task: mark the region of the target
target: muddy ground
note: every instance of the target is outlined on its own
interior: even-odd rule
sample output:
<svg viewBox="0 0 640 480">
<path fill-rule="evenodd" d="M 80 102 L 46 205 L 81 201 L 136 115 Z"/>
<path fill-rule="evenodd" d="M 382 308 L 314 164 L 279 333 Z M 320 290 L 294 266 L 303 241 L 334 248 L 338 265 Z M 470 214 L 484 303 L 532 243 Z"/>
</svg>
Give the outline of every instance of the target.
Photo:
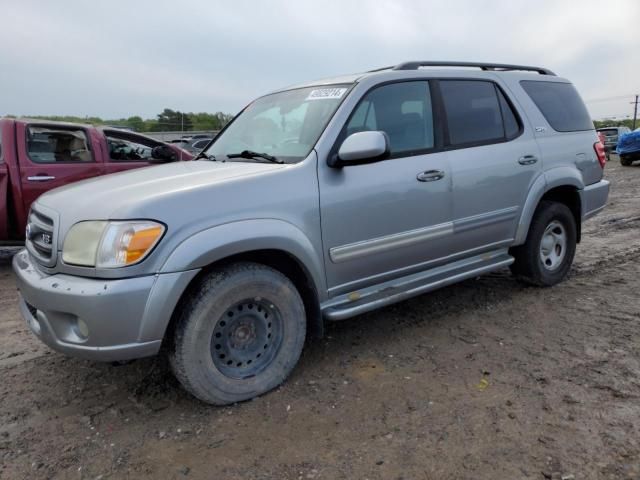
<svg viewBox="0 0 640 480">
<path fill-rule="evenodd" d="M 587 223 L 570 278 L 552 290 L 527 287 L 515 282 L 506 271 L 488 275 L 329 327 L 327 337 L 308 346 L 292 376 L 279 390 L 244 404 L 223 408 L 205 406 L 184 393 L 159 362 L 150 359 L 119 367 L 66 358 L 38 344 L 20 319 L 7 252 L 0 265 L 0 479 L 68 478 L 73 479 L 141 478 L 244 479 L 609 479 L 640 478 L 640 166 L 622 168 L 615 157 L 605 171 L 613 186 L 607 210 Z"/>
</svg>

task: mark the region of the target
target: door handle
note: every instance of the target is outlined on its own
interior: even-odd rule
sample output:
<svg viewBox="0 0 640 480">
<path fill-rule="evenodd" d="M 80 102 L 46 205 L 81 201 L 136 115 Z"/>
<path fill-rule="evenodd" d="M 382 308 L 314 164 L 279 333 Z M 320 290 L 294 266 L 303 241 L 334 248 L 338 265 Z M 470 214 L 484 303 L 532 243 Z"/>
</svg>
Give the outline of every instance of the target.
<svg viewBox="0 0 640 480">
<path fill-rule="evenodd" d="M 535 164 L 538 160 L 537 156 L 531 155 L 527 155 L 523 156 L 518 159 L 518 163 L 522 165 L 530 165 Z"/>
<path fill-rule="evenodd" d="M 419 173 L 416 177 L 418 181 L 423 182 L 431 182 L 436 181 L 441 179 L 445 177 L 445 172 L 440 170 L 430 170 Z"/>
<path fill-rule="evenodd" d="M 55 180 L 56 176 L 42 175 L 38 175 L 34 176 L 31 176 L 27 177 L 28 182 L 29 181 L 36 182 L 44 182 L 52 180 Z"/>
</svg>

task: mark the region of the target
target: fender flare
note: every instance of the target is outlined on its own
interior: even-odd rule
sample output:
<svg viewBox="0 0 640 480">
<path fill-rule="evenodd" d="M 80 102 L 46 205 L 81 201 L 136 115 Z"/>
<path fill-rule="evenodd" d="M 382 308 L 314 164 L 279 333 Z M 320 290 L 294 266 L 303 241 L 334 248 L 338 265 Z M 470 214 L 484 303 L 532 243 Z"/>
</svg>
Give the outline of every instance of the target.
<svg viewBox="0 0 640 480">
<path fill-rule="evenodd" d="M 322 301 L 323 293 L 327 291 L 323 270 L 322 252 L 317 250 L 308 237 L 296 226 L 286 221 L 275 219 L 250 219 L 218 225 L 201 231 L 187 238 L 176 247 L 163 264 L 159 273 L 166 273 L 203 268 L 215 262 L 234 255 L 260 250 L 279 250 L 285 252 L 294 258 L 307 274 L 319 297 L 317 301 Z"/>
<path fill-rule="evenodd" d="M 536 209 L 540 201 L 545 194 L 554 188 L 564 186 L 570 186 L 575 188 L 580 193 L 584 188 L 584 184 L 580 174 L 576 169 L 568 166 L 561 166 L 547 171 L 536 178 L 529 190 L 526 200 L 522 209 L 515 236 L 513 246 L 521 245 L 525 243 L 527 237 L 530 224 Z M 584 212 L 583 196 L 580 194 L 582 210 Z"/>
</svg>

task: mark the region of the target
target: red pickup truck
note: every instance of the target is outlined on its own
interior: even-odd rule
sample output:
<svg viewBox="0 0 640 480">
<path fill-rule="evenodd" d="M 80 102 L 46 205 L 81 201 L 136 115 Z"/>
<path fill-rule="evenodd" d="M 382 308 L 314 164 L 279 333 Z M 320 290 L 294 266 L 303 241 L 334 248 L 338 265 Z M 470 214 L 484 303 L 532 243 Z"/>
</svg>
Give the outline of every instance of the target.
<svg viewBox="0 0 640 480">
<path fill-rule="evenodd" d="M 0 244 L 19 244 L 24 238 L 26 219 L 31 204 L 43 192 L 83 179 L 164 162 L 192 159 L 192 155 L 175 145 L 166 144 L 140 134 L 115 128 L 37 120 L 0 118 Z"/>
</svg>

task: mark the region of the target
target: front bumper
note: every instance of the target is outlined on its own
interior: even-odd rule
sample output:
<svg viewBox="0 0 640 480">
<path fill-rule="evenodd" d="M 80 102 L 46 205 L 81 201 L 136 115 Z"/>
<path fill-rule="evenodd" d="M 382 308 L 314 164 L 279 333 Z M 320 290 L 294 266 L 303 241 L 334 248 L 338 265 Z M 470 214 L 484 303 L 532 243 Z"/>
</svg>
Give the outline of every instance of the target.
<svg viewBox="0 0 640 480">
<path fill-rule="evenodd" d="M 74 356 L 101 361 L 122 361 L 154 355 L 159 351 L 165 331 L 177 302 L 191 279 L 197 274 L 198 270 L 161 274 L 114 280 L 101 280 L 60 274 L 48 275 L 39 270 L 25 249 L 14 256 L 13 265 L 20 294 L 20 310 L 32 331 L 46 344 L 57 351 Z"/>
</svg>

